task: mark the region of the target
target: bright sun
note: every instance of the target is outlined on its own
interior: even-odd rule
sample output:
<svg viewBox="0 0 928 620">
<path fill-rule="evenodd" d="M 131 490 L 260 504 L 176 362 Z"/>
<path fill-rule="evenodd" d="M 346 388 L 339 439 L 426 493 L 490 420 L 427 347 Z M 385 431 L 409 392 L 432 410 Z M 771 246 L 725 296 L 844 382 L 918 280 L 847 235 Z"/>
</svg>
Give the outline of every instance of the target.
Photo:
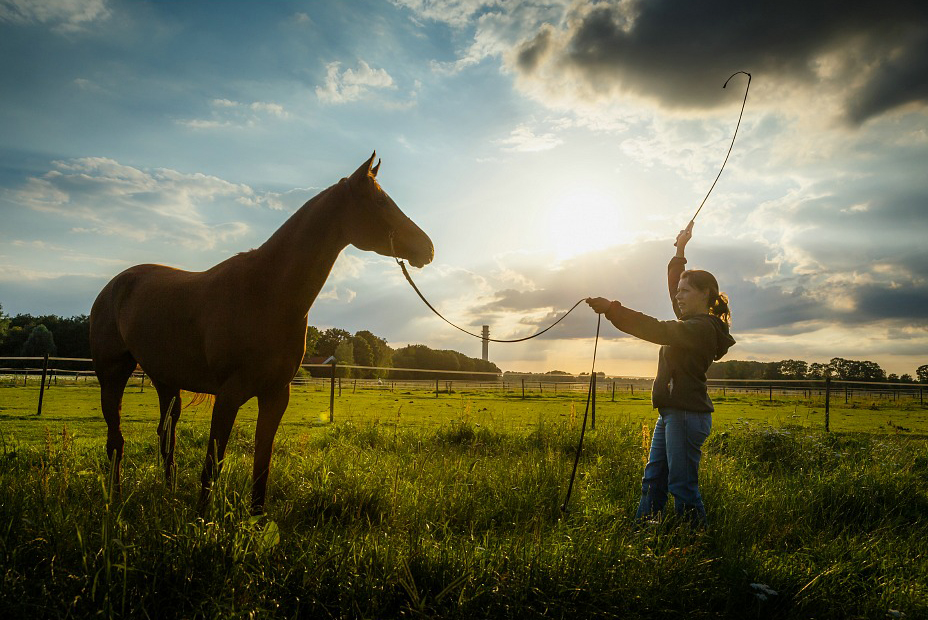
<svg viewBox="0 0 928 620">
<path fill-rule="evenodd" d="M 595 188 L 584 186 L 572 188 L 552 197 L 547 214 L 548 249 L 560 260 L 588 252 L 631 241 L 634 236 L 627 228 L 622 226 L 622 213 L 623 207 L 615 197 Z"/>
</svg>

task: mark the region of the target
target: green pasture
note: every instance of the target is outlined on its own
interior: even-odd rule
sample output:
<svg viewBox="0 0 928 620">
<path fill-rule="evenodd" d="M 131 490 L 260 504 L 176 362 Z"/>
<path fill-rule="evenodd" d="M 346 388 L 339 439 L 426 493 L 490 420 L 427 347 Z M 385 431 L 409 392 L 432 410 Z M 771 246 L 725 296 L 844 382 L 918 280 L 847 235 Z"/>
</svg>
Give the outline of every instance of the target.
<svg viewBox="0 0 928 620">
<path fill-rule="evenodd" d="M 520 390 L 463 389 L 439 390 L 437 396 L 432 386 L 411 387 L 357 387 L 348 379 L 336 393 L 334 411 L 335 423 L 382 424 L 396 429 L 421 430 L 436 429 L 454 422 L 465 422 L 499 432 L 519 432 L 542 425 L 566 421 L 573 425 L 582 418 L 586 403 L 585 391 L 529 391 L 523 400 Z M 92 383 L 56 385 L 44 391 L 42 416 L 36 416 L 40 388 L 34 382 L 26 386 L 7 384 L 0 387 L 0 430 L 14 434 L 19 442 L 45 442 L 46 430 L 55 434 L 66 427 L 78 441 L 103 439 L 106 429 L 99 406 L 99 389 Z M 825 419 L 824 398 L 819 394 L 739 394 L 729 391 L 712 394 L 716 407 L 713 422 L 715 431 L 746 423 L 824 429 Z M 837 391 L 831 397 L 829 427 L 831 431 L 928 435 L 928 409 L 915 398 L 874 398 L 860 392 L 845 404 L 843 392 Z M 327 382 L 293 387 L 290 404 L 281 424 L 280 434 L 304 433 L 329 424 L 330 389 Z M 159 404 L 155 390 L 148 384 L 141 386 L 134 380 L 125 392 L 122 422 L 127 440 L 155 437 Z M 608 388 L 597 395 L 596 418 L 599 424 L 653 422 L 656 413 L 651 407 L 649 394 L 644 390 L 616 392 L 615 399 Z M 179 425 L 209 427 L 210 403 L 184 409 Z M 256 400 L 251 400 L 241 409 L 236 423 L 240 432 L 253 428 L 257 414 Z"/>
<path fill-rule="evenodd" d="M 672 518 L 638 527 L 632 522 L 653 416 L 647 394 L 599 394 L 596 430 L 587 434 L 569 512 L 560 511 L 573 462 L 585 398 L 583 392 L 531 394 L 454 391 L 346 389 L 336 399 L 334 424 L 328 420 L 329 390 L 322 385 L 296 388 L 276 443 L 266 515 L 248 515 L 255 406 L 242 408 L 210 506 L 198 514 L 196 501 L 209 424 L 209 406 L 185 410 L 178 428 L 177 481 L 170 489 L 164 484 L 156 442 L 157 401 L 152 388 L 129 387 L 124 405 L 125 452 L 122 496 L 116 496 L 102 447 L 105 433 L 94 386 L 55 386 L 46 392 L 42 417 L 36 417 L 37 388 L 0 386 L 0 618 L 740 618 L 831 619 L 928 617 L 928 451 L 926 411 L 917 400 L 835 398 L 830 433 L 824 433 L 822 400 L 760 394 L 715 396 L 718 408 L 700 472 L 711 527 L 699 532 Z"/>
</svg>

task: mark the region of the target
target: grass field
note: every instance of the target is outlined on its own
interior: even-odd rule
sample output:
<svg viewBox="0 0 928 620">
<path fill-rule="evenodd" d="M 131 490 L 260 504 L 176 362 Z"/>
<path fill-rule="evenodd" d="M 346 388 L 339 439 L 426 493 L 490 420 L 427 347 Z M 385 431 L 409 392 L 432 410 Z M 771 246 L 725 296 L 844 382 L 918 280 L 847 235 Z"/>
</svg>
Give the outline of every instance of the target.
<svg viewBox="0 0 928 620">
<path fill-rule="evenodd" d="M 569 513 L 559 511 L 573 461 L 585 399 L 582 393 L 531 395 L 454 392 L 346 390 L 336 399 L 335 424 L 328 423 L 328 390 L 297 388 L 278 436 L 266 516 L 247 515 L 255 409 L 251 402 L 240 413 L 221 479 L 206 515 L 194 510 L 209 421 L 208 407 L 184 411 L 178 427 L 177 488 L 165 489 L 157 459 L 157 401 L 152 389 L 129 388 L 124 406 L 125 457 L 122 498 L 111 497 L 97 389 L 57 386 L 46 392 L 42 417 L 36 418 L 37 388 L 1 387 L 0 392 L 0 571 L 0 617 L 233 617 L 421 617 L 846 618 L 928 617 L 928 411 L 915 401 L 832 403 L 830 434 L 823 433 L 823 402 L 750 396 L 718 396 L 713 432 L 705 447 L 700 479 L 711 522 L 705 533 L 670 520 L 635 530 L 632 520 L 653 413 L 646 394 L 599 397 L 596 432 L 589 432 Z"/>
</svg>

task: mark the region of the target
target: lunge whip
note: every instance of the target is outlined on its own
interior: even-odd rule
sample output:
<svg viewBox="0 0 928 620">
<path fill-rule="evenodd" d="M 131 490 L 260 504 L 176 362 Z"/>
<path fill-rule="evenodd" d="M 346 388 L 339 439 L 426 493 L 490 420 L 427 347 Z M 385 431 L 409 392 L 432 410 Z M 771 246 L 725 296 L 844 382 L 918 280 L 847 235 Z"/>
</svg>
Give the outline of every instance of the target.
<svg viewBox="0 0 928 620">
<path fill-rule="evenodd" d="M 751 82 L 751 74 L 744 71 L 738 71 L 730 76 L 722 86 L 726 88 L 731 79 L 739 74 L 743 74 L 747 76 L 747 83 L 744 95 L 742 106 L 730 146 L 719 171 L 716 177 L 692 218 L 687 226 L 687 230 L 691 230 L 694 222 L 717 183 L 726 165 L 733 148 L 744 112 Z"/>
</svg>

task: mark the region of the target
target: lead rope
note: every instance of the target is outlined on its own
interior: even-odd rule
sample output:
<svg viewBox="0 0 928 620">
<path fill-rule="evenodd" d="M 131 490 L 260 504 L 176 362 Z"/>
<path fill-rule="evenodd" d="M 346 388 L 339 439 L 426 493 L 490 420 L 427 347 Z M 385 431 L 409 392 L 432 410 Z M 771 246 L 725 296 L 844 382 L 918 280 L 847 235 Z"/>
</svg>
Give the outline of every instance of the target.
<svg viewBox="0 0 928 620">
<path fill-rule="evenodd" d="M 394 250 L 394 258 L 400 267 L 407 281 L 425 304 L 434 314 L 453 327 L 470 336 L 483 340 L 483 336 L 469 331 L 457 325 L 446 318 L 428 301 L 418 288 L 412 279 L 405 265 L 405 262 L 398 258 Z M 486 338 L 489 342 L 504 343 L 514 343 L 526 341 L 537 337 L 545 333 L 559 323 L 586 299 L 580 299 L 562 316 L 549 326 L 534 334 L 526 337 L 514 339 L 500 339 Z M 390 239 L 392 248 L 393 233 L 391 232 Z"/>
<path fill-rule="evenodd" d="M 592 396 L 594 391 L 595 373 L 595 364 L 602 314 L 598 314 L 593 356 L 590 377 L 590 383 L 585 411 L 581 428 L 581 432 L 578 445 L 575 456 L 575 460 L 564 502 L 561 506 L 561 511 L 566 513 L 571 495 L 572 489 L 580 458 L 585 434 L 585 430 Z"/>
<path fill-rule="evenodd" d="M 566 512 L 577 470 L 584 440 L 586 426 L 593 394 L 595 377 L 595 364 L 602 314 L 598 314 L 592 364 L 590 376 L 590 381 L 579 441 L 566 496 L 560 508 L 562 512 Z M 419 290 L 409 274 L 404 262 L 397 257 L 393 243 L 394 232 L 391 230 L 390 237 L 391 249 L 394 259 L 401 268 L 406 280 L 429 309 L 440 318 L 453 327 L 469 335 L 482 340 L 483 336 L 471 332 L 451 322 L 438 312 Z M 525 341 L 539 336 L 551 329 L 569 315 L 585 299 L 579 299 L 562 317 L 546 328 L 530 336 L 521 338 L 508 340 L 486 338 L 490 341 L 500 343 L 512 343 Z"/>
</svg>

